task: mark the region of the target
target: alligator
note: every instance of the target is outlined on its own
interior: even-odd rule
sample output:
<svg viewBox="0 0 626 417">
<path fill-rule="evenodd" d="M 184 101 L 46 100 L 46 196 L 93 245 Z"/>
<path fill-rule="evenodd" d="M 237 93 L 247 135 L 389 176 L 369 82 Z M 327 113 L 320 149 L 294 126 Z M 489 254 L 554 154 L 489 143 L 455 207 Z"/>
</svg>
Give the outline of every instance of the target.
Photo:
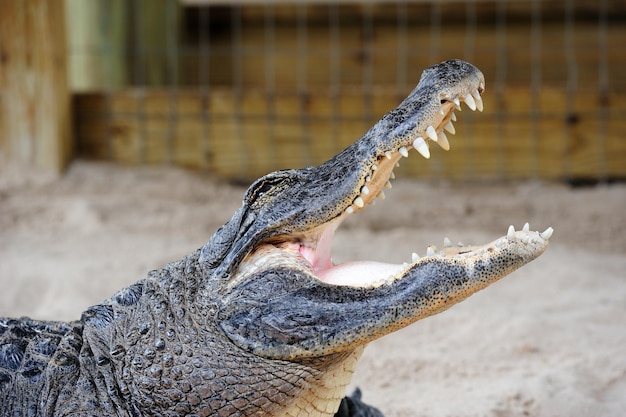
<svg viewBox="0 0 626 417">
<path fill-rule="evenodd" d="M 482 246 L 451 245 L 447 238 L 440 251 L 430 246 L 423 257 L 414 254 L 409 262 L 399 265 L 363 261 L 334 264 L 330 255 L 331 240 L 341 222 L 379 198 L 399 161 L 413 148 L 429 159 L 431 143 L 450 148 L 445 132 L 454 133 L 455 112 L 463 101 L 471 110 L 483 110 L 484 76 L 475 66 L 460 60 L 450 60 L 425 69 L 417 86 L 398 107 L 388 113 L 357 141 L 320 166 L 273 172 L 255 181 L 246 192 L 241 207 L 201 248 L 117 292 L 109 299 L 86 309 L 79 320 L 70 323 L 21 319 L 0 319 L 0 400 L 2 416 L 276 416 L 381 416 L 378 410 L 361 402 L 359 394 L 344 396 L 364 345 L 414 322 L 444 310 L 538 257 L 547 247 L 553 228 L 538 232 L 510 227 L 506 235 Z"/>
</svg>

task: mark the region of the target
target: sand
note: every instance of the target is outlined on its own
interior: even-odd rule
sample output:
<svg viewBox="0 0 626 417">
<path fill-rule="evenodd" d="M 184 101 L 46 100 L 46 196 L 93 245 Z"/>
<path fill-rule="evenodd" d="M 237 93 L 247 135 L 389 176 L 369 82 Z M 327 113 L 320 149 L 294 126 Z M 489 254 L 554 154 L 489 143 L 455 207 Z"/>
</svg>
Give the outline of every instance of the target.
<svg viewBox="0 0 626 417">
<path fill-rule="evenodd" d="M 397 180 L 384 201 L 349 220 L 338 230 L 333 253 L 336 260 L 372 259 L 399 262 L 408 261 L 413 251 L 423 254 L 428 243 L 440 245 L 444 236 L 466 243 L 486 243 L 504 234 L 510 223 L 519 228 L 528 220 L 532 229 L 555 228 L 548 251 L 536 261 L 449 310 L 368 345 L 352 384 L 362 388 L 365 400 L 379 407 L 388 416 L 626 416 L 626 185 L 618 184 L 575 189 L 559 184 L 537 182 L 457 183 L 438 181 Z M 210 176 L 167 167 L 130 168 L 90 162 L 75 162 L 65 177 L 57 179 L 0 166 L 0 316 L 29 316 L 39 319 L 77 319 L 85 308 L 109 297 L 118 289 L 143 277 L 148 270 L 157 268 L 201 246 L 240 204 L 243 188 L 226 184 Z"/>
</svg>

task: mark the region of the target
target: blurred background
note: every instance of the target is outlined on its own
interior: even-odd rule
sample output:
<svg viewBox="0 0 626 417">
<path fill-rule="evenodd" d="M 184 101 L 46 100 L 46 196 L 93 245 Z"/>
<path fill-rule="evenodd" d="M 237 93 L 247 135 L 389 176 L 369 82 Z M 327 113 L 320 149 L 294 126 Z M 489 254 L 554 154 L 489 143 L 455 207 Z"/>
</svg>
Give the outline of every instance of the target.
<svg viewBox="0 0 626 417">
<path fill-rule="evenodd" d="M 210 172 L 224 178 L 247 181 L 273 170 L 321 163 L 358 138 L 377 120 L 401 101 L 416 84 L 424 68 L 453 57 L 470 61 L 482 70 L 486 77 L 485 112 L 462 112 L 450 153 L 437 149 L 428 164 L 420 158 L 410 158 L 401 169 L 406 176 L 426 178 L 554 179 L 571 182 L 600 182 L 626 178 L 626 100 L 622 100 L 626 87 L 626 2 L 605 0 L 517 1 L 342 1 L 81 0 L 13 0 L 0 3 L 0 98 L 0 151 L 5 159 L 61 172 L 73 158 L 113 161 L 124 165 L 169 164 Z"/>
</svg>

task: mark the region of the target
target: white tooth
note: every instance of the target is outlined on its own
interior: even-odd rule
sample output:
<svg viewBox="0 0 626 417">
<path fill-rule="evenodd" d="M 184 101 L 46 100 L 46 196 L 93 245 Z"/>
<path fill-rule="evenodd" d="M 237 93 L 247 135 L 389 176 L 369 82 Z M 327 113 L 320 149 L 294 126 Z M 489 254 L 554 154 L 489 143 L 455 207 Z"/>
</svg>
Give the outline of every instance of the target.
<svg viewBox="0 0 626 417">
<path fill-rule="evenodd" d="M 445 115 L 445 113 L 442 107 L 441 109 L 440 107 L 439 111 L 440 115 L 443 115 L 441 116 Z"/>
<path fill-rule="evenodd" d="M 405 262 L 405 263 L 402 264 L 403 269 L 404 269 L 408 268 L 409 264 Z"/>
<path fill-rule="evenodd" d="M 399 162 L 396 162 L 395 166 L 396 168 L 400 167 L 400 166 Z"/>
<path fill-rule="evenodd" d="M 513 239 L 515 235 L 515 230 L 513 225 L 510 225 L 507 232 L 507 238 L 509 239 Z"/>
<path fill-rule="evenodd" d="M 452 244 L 449 238 L 448 237 L 444 237 L 444 247 L 451 247 L 452 245 Z"/>
<path fill-rule="evenodd" d="M 386 199 L 385 198 L 385 195 L 383 191 L 379 191 L 381 192 L 376 196 L 382 200 Z"/>
<path fill-rule="evenodd" d="M 526 222 L 523 227 L 522 231 L 527 232 L 529 231 L 530 227 L 528 222 Z"/>
<path fill-rule="evenodd" d="M 496 241 L 495 245 L 497 248 L 501 248 L 504 244 L 504 243 L 503 239 L 500 239 Z"/>
<path fill-rule="evenodd" d="M 457 120 L 456 116 L 454 112 L 452 112 L 451 115 L 451 121 L 457 121 Z"/>
<path fill-rule="evenodd" d="M 426 256 L 433 256 L 435 255 L 435 251 L 433 247 L 431 246 L 430 245 L 427 249 L 426 254 Z"/>
<path fill-rule="evenodd" d="M 366 177 L 366 182 L 370 182 L 371 180 L 371 176 L 369 175 L 367 176 Z"/>
<path fill-rule="evenodd" d="M 404 157 L 408 157 L 408 149 L 407 151 L 406 147 L 400 147 L 398 150 L 399 153 Z"/>
<path fill-rule="evenodd" d="M 386 153 L 385 151 L 385 157 L 386 155 L 387 159 L 391 159 L 392 155 L 391 157 L 391 152 L 387 151 Z"/>
<path fill-rule="evenodd" d="M 368 204 L 372 206 L 376 205 L 376 200 L 372 199 Z"/>
<path fill-rule="evenodd" d="M 391 179 L 395 179 L 396 178 L 394 173 L 393 170 L 390 174 L 389 178 Z"/>
<path fill-rule="evenodd" d="M 361 190 L 361 194 L 366 195 L 368 195 L 370 192 L 369 188 L 365 185 L 364 185 Z"/>
<path fill-rule="evenodd" d="M 450 146 L 447 137 L 444 132 L 440 132 L 436 135 L 438 135 L 438 140 L 437 142 L 440 147 L 446 151 L 450 149 Z"/>
<path fill-rule="evenodd" d="M 465 101 L 466 105 L 472 110 L 475 111 L 477 107 L 474 99 L 471 94 L 467 94 L 464 101 Z"/>
<path fill-rule="evenodd" d="M 434 141 L 437 141 L 438 139 L 436 130 L 431 126 L 429 125 L 426 130 L 426 133 L 429 138 Z"/>
<path fill-rule="evenodd" d="M 453 134 L 453 136 L 456 132 L 454 127 L 452 123 L 452 121 L 448 121 L 448 123 L 444 126 L 444 130 L 445 130 L 451 134 Z"/>
<path fill-rule="evenodd" d="M 472 94 L 474 99 L 475 99 L 477 109 L 481 112 L 483 111 L 483 101 L 478 90 L 475 90 Z"/>
<path fill-rule="evenodd" d="M 522 243 L 527 244 L 528 244 L 529 241 L 529 237 L 526 235 L 525 234 L 522 238 Z"/>
<path fill-rule="evenodd" d="M 461 111 L 462 109 L 460 105 L 460 101 L 458 97 L 456 98 L 454 98 L 453 101 L 457 110 Z"/>
<path fill-rule="evenodd" d="M 440 257 L 443 258 L 445 257 L 445 254 L 442 250 L 439 254 Z"/>
<path fill-rule="evenodd" d="M 364 206 L 364 202 L 362 198 L 359 196 L 354 200 L 354 204 L 360 208 L 362 208 Z"/>
<path fill-rule="evenodd" d="M 346 208 L 345 211 L 346 213 L 350 214 L 354 212 L 354 210 L 352 206 L 350 206 Z"/>
<path fill-rule="evenodd" d="M 392 183 L 391 185 L 390 181 L 387 181 L 385 184 L 385 188 L 390 189 L 392 188 Z"/>
<path fill-rule="evenodd" d="M 372 171 L 374 171 L 378 169 L 378 166 L 375 164 L 373 164 L 371 168 Z"/>
<path fill-rule="evenodd" d="M 425 141 L 422 137 L 418 137 L 413 143 L 412 145 L 424 158 L 429 159 L 430 157 L 429 147 Z"/>
<path fill-rule="evenodd" d="M 552 227 L 548 227 L 545 231 L 540 233 L 540 236 L 545 240 L 549 240 L 551 237 L 554 231 L 554 230 Z"/>
<path fill-rule="evenodd" d="M 464 244 L 463 243 L 459 241 L 457 244 L 458 247 L 464 247 Z"/>
<path fill-rule="evenodd" d="M 412 262 L 417 262 L 420 258 L 420 257 L 417 253 L 413 252 L 415 253 L 412 253 Z"/>
</svg>

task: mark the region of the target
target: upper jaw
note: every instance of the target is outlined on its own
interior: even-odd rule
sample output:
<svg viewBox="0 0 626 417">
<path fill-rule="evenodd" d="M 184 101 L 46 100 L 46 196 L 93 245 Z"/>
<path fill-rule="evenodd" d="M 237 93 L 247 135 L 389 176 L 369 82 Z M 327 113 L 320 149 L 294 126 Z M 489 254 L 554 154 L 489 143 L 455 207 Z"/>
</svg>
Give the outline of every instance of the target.
<svg viewBox="0 0 626 417">
<path fill-rule="evenodd" d="M 393 171 L 400 159 L 409 155 L 409 150 L 414 148 L 427 159 L 430 155 L 428 145 L 432 140 L 446 150 L 450 147 L 445 131 L 454 134 L 455 112 L 463 101 L 471 110 L 482 110 L 481 94 L 484 90 L 484 78 L 481 72 L 470 64 L 455 60 L 442 63 L 425 71 L 418 85 L 402 103 L 399 107 L 389 112 L 360 139 L 336 156 L 319 166 L 296 170 L 273 173 L 257 181 L 247 193 L 249 202 L 244 202 L 245 210 L 240 223 L 246 226 L 245 235 L 239 233 L 221 265 L 216 270 L 217 276 L 226 276 L 235 269 L 241 260 L 259 245 L 270 240 L 275 241 L 276 237 L 303 234 L 318 228 L 324 229 L 330 224 L 338 224 L 346 216 L 357 211 L 373 201 L 376 197 L 384 198 L 383 190 L 394 177 Z M 257 207 L 253 200 L 277 188 L 281 189 L 272 200 Z M 314 237 L 305 239 L 309 247 L 318 247 Z"/>
<path fill-rule="evenodd" d="M 410 149 L 416 149 L 420 155 L 427 159 L 430 158 L 429 142 L 435 142 L 444 150 L 450 150 L 450 145 L 446 132 L 453 135 L 457 132 L 453 124 L 457 119 L 455 111 L 461 111 L 461 104 L 465 103 L 470 110 L 483 112 L 483 101 L 481 95 L 484 90 L 484 77 L 477 69 L 478 73 L 472 83 L 468 83 L 466 88 L 448 92 L 438 93 L 438 99 L 430 100 L 429 109 L 421 109 L 421 113 L 427 113 L 431 117 L 415 121 L 412 129 L 404 129 L 399 140 L 392 137 L 380 143 L 376 150 L 372 163 L 364 166 L 364 173 L 351 204 L 344 209 L 347 214 L 352 214 L 373 201 L 376 197 L 384 198 L 383 188 L 390 187 L 389 180 L 395 178 L 393 171 L 399 165 L 399 161 L 404 157 L 408 157 Z M 403 124 L 410 124 L 411 120 L 406 120 Z"/>
</svg>

